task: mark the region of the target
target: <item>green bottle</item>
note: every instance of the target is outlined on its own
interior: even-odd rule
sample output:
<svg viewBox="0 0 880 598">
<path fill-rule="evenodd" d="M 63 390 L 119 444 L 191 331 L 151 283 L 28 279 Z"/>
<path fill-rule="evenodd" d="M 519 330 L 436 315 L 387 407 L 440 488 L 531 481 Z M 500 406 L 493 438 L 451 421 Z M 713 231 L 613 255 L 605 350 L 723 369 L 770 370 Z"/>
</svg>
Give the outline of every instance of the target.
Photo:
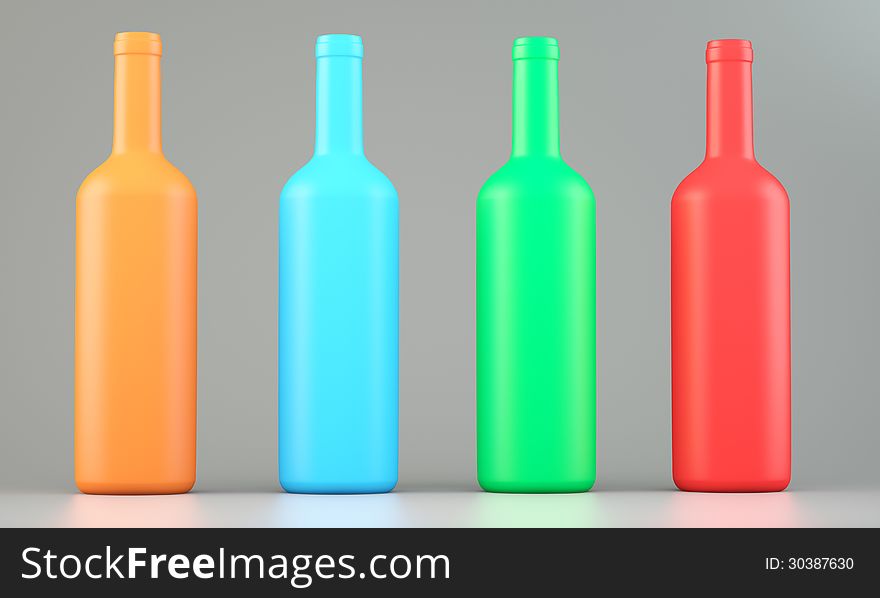
<svg viewBox="0 0 880 598">
<path fill-rule="evenodd" d="M 587 182 L 564 162 L 560 154 L 558 100 L 558 41 L 549 37 L 526 37 L 514 41 L 512 153 L 509 161 L 486 182 L 477 199 L 477 454 L 479 483 L 484 490 L 496 492 L 578 492 L 590 490 L 595 478 L 596 357 L 595 352 L 595 199 Z"/>
</svg>

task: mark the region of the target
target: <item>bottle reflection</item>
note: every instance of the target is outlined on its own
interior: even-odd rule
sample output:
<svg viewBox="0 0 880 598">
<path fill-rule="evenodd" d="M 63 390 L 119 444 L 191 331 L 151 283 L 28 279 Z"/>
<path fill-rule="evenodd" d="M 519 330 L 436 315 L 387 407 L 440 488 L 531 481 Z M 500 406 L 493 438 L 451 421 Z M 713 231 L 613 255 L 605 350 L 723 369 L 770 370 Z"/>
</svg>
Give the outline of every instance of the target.
<svg viewBox="0 0 880 598">
<path fill-rule="evenodd" d="M 270 506 L 274 526 L 283 527 L 401 527 L 413 525 L 397 495 L 393 494 L 333 495 L 306 495 L 287 494 L 274 496 Z"/>
<path fill-rule="evenodd" d="M 191 494 L 180 495 L 138 496 L 101 496 L 75 495 L 71 496 L 65 508 L 61 510 L 59 527 L 200 527 L 204 524 L 198 496 Z"/>
<path fill-rule="evenodd" d="M 600 490 L 590 494 L 507 494 L 466 491 L 353 495 L 303 495 L 276 493 L 203 493 L 163 496 L 102 496 L 74 495 L 39 501 L 29 499 L 30 509 L 45 512 L 52 511 L 51 526 L 66 527 L 456 527 L 798 527 L 814 525 L 840 524 L 846 515 L 833 508 L 834 517 L 828 520 L 829 497 L 790 492 L 742 494 L 682 493 L 669 490 L 642 492 Z M 871 496 L 861 504 L 853 503 L 855 513 L 863 510 L 875 500 Z M 20 522 L 27 519 L 27 507 L 15 506 Z"/>
<path fill-rule="evenodd" d="M 599 527 L 608 524 L 600 496 L 595 494 L 501 494 L 475 494 L 470 502 L 472 508 L 466 525 L 477 527 Z"/>
<path fill-rule="evenodd" d="M 797 527 L 809 524 L 805 521 L 802 507 L 794 493 L 741 493 L 737 494 L 699 493 L 674 493 L 667 503 L 667 511 L 663 516 L 663 525 L 670 527 Z"/>
</svg>

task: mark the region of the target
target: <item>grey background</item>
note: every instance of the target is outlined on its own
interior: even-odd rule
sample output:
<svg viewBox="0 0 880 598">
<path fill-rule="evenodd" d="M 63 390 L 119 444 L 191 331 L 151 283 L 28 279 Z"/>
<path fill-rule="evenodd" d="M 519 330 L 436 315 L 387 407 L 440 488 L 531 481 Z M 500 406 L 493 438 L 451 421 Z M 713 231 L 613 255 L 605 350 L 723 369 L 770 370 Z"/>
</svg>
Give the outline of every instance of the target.
<svg viewBox="0 0 880 598">
<path fill-rule="evenodd" d="M 757 152 L 761 162 L 785 184 L 792 201 L 794 460 L 793 489 L 815 489 L 874 484 L 880 481 L 877 378 L 880 292 L 877 267 L 880 204 L 876 184 L 880 116 L 880 45 L 875 41 L 880 9 L 876 2 L 364 2 L 302 2 L 3 2 L 0 17 L 0 200 L 0 378 L 0 485 L 7 489 L 72 491 L 74 195 L 84 176 L 107 156 L 111 139 L 114 32 L 152 30 L 163 36 L 163 108 L 165 153 L 194 182 L 200 201 L 198 490 L 276 489 L 276 207 L 282 183 L 312 154 L 315 36 L 329 32 L 357 32 L 365 41 L 365 130 L 368 155 L 395 183 L 401 199 L 400 488 L 460 489 L 474 487 L 474 200 L 480 185 L 509 154 L 511 41 L 519 35 L 551 35 L 559 38 L 563 155 L 591 183 L 598 200 L 599 489 L 670 488 L 668 204 L 676 184 L 701 161 L 704 146 L 705 42 L 716 37 L 745 37 L 753 40 Z"/>
</svg>

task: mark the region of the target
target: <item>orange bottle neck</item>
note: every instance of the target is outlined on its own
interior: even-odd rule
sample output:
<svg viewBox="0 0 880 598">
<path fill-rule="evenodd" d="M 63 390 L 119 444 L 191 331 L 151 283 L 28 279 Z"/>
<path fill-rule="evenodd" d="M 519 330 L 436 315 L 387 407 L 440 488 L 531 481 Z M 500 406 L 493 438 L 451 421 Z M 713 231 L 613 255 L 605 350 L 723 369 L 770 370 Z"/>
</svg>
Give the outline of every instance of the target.
<svg viewBox="0 0 880 598">
<path fill-rule="evenodd" d="M 113 153 L 140 152 L 150 152 L 161 153 L 161 85 L 160 56 L 153 54 L 136 54 L 116 54 L 115 59 Z"/>
</svg>

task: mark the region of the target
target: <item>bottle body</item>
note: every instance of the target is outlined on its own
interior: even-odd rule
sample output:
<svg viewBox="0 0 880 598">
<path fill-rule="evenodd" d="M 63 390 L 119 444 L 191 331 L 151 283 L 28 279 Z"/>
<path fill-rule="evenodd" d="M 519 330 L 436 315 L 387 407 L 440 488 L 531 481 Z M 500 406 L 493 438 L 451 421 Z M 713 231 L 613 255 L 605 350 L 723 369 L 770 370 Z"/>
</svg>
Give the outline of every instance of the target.
<svg viewBox="0 0 880 598">
<path fill-rule="evenodd" d="M 352 136 L 344 115 L 360 114 L 351 105 L 351 93 L 359 94 L 360 57 L 350 55 L 353 36 L 322 36 L 319 40 L 318 102 L 319 126 L 315 157 L 289 180 L 281 193 L 279 217 L 279 472 L 282 488 L 293 493 L 361 493 L 390 491 L 396 485 L 398 458 L 398 199 L 392 183 L 358 151 L 350 151 Z"/>
<path fill-rule="evenodd" d="M 573 492 L 590 490 L 595 478 L 595 201 L 590 187 L 558 154 L 558 133 L 555 129 L 555 60 L 532 56 L 518 69 L 515 44 L 514 149 L 510 161 L 488 180 L 477 198 L 477 438 L 478 480 L 484 490 L 500 492 Z M 526 109 L 539 109 L 534 122 L 526 123 Z M 548 53 L 547 48 L 529 47 L 525 52 Z M 543 38 L 524 38 L 527 43 L 540 44 Z"/>
<path fill-rule="evenodd" d="M 751 68 L 739 60 L 743 45 L 710 44 L 709 141 L 706 160 L 677 188 L 671 203 L 672 313 L 672 395 L 673 479 L 682 490 L 743 492 L 784 490 L 790 479 L 790 330 L 789 201 L 783 186 L 756 162 L 751 151 Z M 748 65 L 752 51 L 748 45 Z"/>
<path fill-rule="evenodd" d="M 127 103 L 132 135 L 114 140 L 114 151 L 109 159 L 88 176 L 76 194 L 75 387 L 75 478 L 81 492 L 104 494 L 143 494 L 187 492 L 195 482 L 196 420 L 197 208 L 196 195 L 188 180 L 153 147 L 145 145 L 142 108 L 148 112 L 159 107 L 143 107 L 148 95 L 158 96 L 157 82 L 158 56 L 118 54 L 117 59 L 117 135 L 121 135 L 120 103 Z M 135 36 L 133 44 L 149 42 Z"/>
<path fill-rule="evenodd" d="M 484 185 L 477 202 L 477 394 L 478 474 L 480 485 L 486 490 L 504 492 L 572 492 L 589 490 L 595 478 L 595 201 L 585 181 L 562 163 L 526 159 L 513 160 Z"/>
</svg>

